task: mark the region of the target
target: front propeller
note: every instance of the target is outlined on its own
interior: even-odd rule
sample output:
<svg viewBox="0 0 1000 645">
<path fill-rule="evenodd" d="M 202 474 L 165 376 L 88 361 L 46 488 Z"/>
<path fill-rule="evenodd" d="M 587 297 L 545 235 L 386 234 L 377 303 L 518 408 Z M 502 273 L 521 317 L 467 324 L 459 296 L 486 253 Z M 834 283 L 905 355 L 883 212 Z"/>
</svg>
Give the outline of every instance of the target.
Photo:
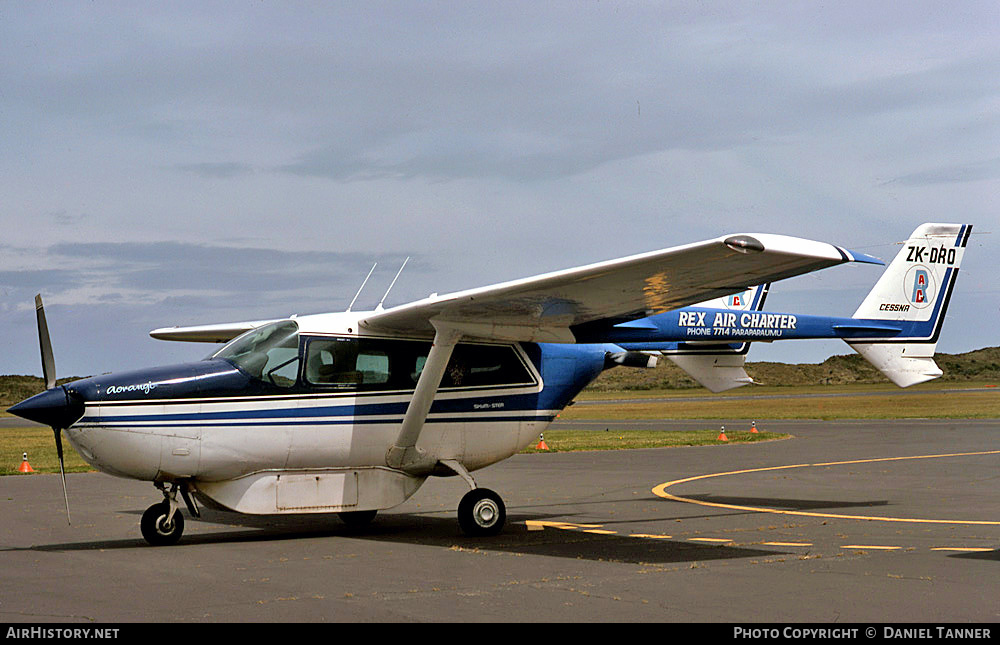
<svg viewBox="0 0 1000 645">
<path fill-rule="evenodd" d="M 9 408 L 8 412 L 30 420 L 48 425 L 53 429 L 59 463 L 67 517 L 67 522 L 71 523 L 68 499 L 61 431 L 69 427 L 83 416 L 84 406 L 82 399 L 62 386 L 57 386 L 54 358 L 41 297 L 37 294 L 35 298 L 37 323 L 44 379 L 46 387 L 45 391 Z"/>
</svg>

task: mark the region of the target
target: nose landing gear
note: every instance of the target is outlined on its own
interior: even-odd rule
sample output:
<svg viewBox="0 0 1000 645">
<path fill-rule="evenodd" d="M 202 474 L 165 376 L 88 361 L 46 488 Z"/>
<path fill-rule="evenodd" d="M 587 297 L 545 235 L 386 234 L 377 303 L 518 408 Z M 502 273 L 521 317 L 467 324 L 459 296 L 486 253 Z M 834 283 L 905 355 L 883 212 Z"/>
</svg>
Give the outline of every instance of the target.
<svg viewBox="0 0 1000 645">
<path fill-rule="evenodd" d="M 153 484 L 163 493 L 164 500 L 151 506 L 143 513 L 140 523 L 140 529 L 144 538 L 151 546 L 169 546 L 177 543 L 182 535 L 184 527 L 184 519 L 180 511 L 176 493 L 180 492 L 192 516 L 199 517 L 200 513 L 188 493 L 186 485 L 173 482 L 168 489 L 165 483 L 157 482 Z"/>
<path fill-rule="evenodd" d="M 140 528 L 143 536 L 151 546 L 167 546 L 175 544 L 180 538 L 183 532 L 184 524 L 184 517 L 175 507 L 171 510 L 171 505 L 165 501 L 150 506 L 143 514 L 140 524 Z"/>
</svg>

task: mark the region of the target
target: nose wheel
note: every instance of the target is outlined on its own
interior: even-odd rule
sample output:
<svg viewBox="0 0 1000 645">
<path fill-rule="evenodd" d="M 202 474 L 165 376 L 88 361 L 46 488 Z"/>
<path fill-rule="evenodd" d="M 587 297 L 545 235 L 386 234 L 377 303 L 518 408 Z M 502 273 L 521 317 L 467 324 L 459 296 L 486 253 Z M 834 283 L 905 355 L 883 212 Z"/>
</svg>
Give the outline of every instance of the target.
<svg viewBox="0 0 1000 645">
<path fill-rule="evenodd" d="M 151 546 L 169 546 L 177 543 L 181 537 L 184 527 L 184 519 L 179 510 L 179 505 L 176 493 L 180 493 L 190 512 L 194 517 L 200 517 L 200 513 L 188 491 L 188 486 L 185 482 L 169 484 L 158 482 L 153 484 L 160 490 L 164 498 L 162 502 L 152 505 L 143 513 L 140 523 L 141 534 Z"/>
<path fill-rule="evenodd" d="M 463 532 L 468 536 L 477 537 L 497 535 L 503 528 L 506 518 L 505 506 L 499 495 L 492 490 L 481 488 L 477 488 L 468 492 L 462 499 L 458 508 L 458 521 Z"/>
<path fill-rule="evenodd" d="M 143 536 L 150 545 L 157 546 L 167 546 L 175 544 L 180 538 L 183 532 L 184 524 L 183 515 L 175 509 L 172 513 L 170 503 L 164 501 L 151 506 L 144 512 L 140 522 L 141 531 Z"/>
</svg>

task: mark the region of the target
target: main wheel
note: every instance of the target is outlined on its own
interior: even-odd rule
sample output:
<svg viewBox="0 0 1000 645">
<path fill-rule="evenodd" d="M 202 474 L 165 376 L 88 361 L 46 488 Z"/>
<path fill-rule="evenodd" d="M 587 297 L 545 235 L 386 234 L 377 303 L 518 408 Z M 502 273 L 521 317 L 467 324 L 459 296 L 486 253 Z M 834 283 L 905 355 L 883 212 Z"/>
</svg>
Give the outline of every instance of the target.
<svg viewBox="0 0 1000 645">
<path fill-rule="evenodd" d="M 458 518 L 461 529 L 466 535 L 475 537 L 496 535 L 502 530 L 506 518 L 505 505 L 498 494 L 488 489 L 477 488 L 470 491 L 462 499 L 458 508 Z"/>
<path fill-rule="evenodd" d="M 172 521 L 168 525 L 166 521 L 169 514 L 169 503 L 163 502 L 151 506 L 144 512 L 140 522 L 141 533 L 148 543 L 154 546 L 166 546 L 176 544 L 183 532 L 184 524 L 183 516 L 179 510 L 174 514 Z"/>
</svg>

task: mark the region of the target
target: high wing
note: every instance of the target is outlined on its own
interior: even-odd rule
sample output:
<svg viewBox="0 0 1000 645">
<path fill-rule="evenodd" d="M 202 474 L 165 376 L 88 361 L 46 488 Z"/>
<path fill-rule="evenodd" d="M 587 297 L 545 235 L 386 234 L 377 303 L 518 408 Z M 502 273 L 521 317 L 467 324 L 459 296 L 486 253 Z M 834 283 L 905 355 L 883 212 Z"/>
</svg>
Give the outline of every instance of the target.
<svg viewBox="0 0 1000 645">
<path fill-rule="evenodd" d="M 826 243 L 773 234 L 738 234 L 484 287 L 429 298 L 365 316 L 360 323 L 369 330 L 395 333 L 434 332 L 434 324 L 443 324 L 467 336 L 503 340 L 543 342 L 575 342 L 574 330 L 596 325 L 612 325 L 743 291 L 754 285 L 775 281 L 851 261 L 882 264 L 880 260 Z"/>
<path fill-rule="evenodd" d="M 181 327 L 168 327 L 156 329 L 149 332 L 150 336 L 156 339 L 163 340 L 217 343 L 226 342 L 248 331 L 282 319 L 215 324 Z"/>
<path fill-rule="evenodd" d="M 755 285 L 795 276 L 846 262 L 883 263 L 878 259 L 825 243 L 775 234 L 737 234 L 450 294 L 438 295 L 390 309 L 359 313 L 360 325 L 369 332 L 401 334 L 434 334 L 436 324 L 444 324 L 467 337 L 514 341 L 576 343 L 575 331 L 617 324 L 743 291 Z M 162 328 L 149 333 L 156 339 L 203 342 L 224 342 L 272 321 L 262 321 Z"/>
</svg>

